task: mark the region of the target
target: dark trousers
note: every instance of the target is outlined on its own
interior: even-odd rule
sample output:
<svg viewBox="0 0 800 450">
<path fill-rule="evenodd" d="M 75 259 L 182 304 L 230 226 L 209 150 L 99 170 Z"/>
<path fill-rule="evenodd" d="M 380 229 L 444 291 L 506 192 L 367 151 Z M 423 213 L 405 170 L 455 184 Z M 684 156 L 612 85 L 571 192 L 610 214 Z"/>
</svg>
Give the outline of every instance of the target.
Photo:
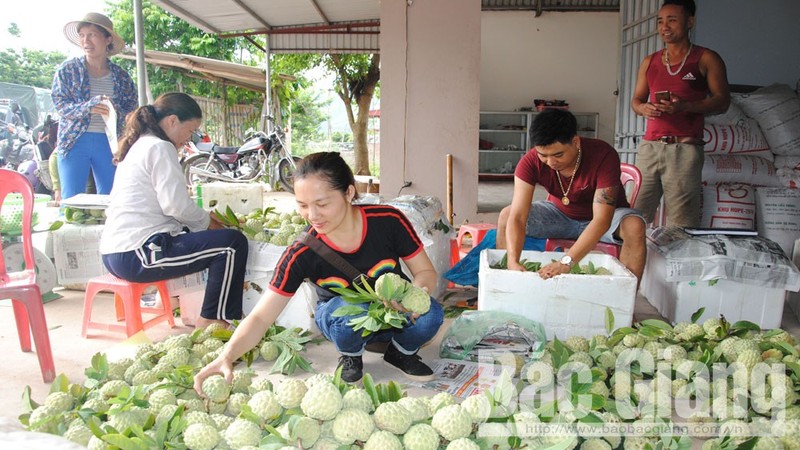
<svg viewBox="0 0 800 450">
<path fill-rule="evenodd" d="M 242 318 L 242 297 L 248 249 L 247 239 L 240 231 L 228 229 L 188 232 L 173 236 L 167 233 L 161 233 L 151 236 L 141 248 L 126 252 L 103 255 L 103 261 L 109 272 L 119 278 L 134 282 L 150 282 L 180 277 L 208 269 L 208 276 L 202 310 L 200 316 L 207 319 L 233 320 Z"/>
</svg>

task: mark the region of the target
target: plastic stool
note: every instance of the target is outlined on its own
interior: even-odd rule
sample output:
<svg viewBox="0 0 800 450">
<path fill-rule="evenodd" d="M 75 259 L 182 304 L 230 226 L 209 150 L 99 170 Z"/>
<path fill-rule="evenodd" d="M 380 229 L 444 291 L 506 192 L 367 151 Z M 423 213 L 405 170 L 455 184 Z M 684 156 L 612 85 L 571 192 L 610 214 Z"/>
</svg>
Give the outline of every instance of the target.
<svg viewBox="0 0 800 450">
<path fill-rule="evenodd" d="M 461 251 L 463 238 L 467 233 L 471 236 L 473 248 L 479 244 L 488 232 L 488 231 L 496 229 L 496 225 L 491 223 L 477 223 L 473 224 L 462 224 L 459 228 L 456 240 L 456 245 L 462 258 L 466 253 Z"/>
<path fill-rule="evenodd" d="M 120 279 L 111 274 L 107 274 L 89 280 L 86 287 L 85 294 L 83 317 L 82 336 L 86 338 L 88 329 L 96 329 L 124 333 L 129 337 L 141 331 L 149 328 L 161 322 L 166 321 L 172 329 L 175 326 L 168 289 L 165 280 L 148 283 L 136 283 Z M 92 307 L 95 295 L 104 289 L 114 293 L 116 314 L 117 321 L 125 321 L 125 325 L 96 322 L 91 321 Z M 155 308 L 141 307 L 141 297 L 148 286 L 156 286 L 161 298 L 161 308 Z M 156 316 L 144 322 L 142 313 L 155 314 Z"/>
</svg>

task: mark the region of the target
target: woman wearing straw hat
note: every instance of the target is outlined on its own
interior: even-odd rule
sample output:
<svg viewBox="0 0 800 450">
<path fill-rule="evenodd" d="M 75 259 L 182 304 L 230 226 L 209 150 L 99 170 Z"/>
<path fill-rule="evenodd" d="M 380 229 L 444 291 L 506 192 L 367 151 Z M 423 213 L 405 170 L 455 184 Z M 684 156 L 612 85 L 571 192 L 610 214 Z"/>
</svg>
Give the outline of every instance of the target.
<svg viewBox="0 0 800 450">
<path fill-rule="evenodd" d="M 112 152 L 117 150 L 111 149 L 106 136 L 103 116 L 108 116 L 109 110 L 102 100 L 110 100 L 116 112 L 117 124 L 117 135 L 121 133 L 126 115 L 138 106 L 137 90 L 129 74 L 120 67 L 110 61 L 109 57 L 122 51 L 126 44 L 113 28 L 113 24 L 109 18 L 99 13 L 88 13 L 80 20 L 67 23 L 64 28 L 67 39 L 83 49 L 84 56 L 67 60 L 58 68 L 53 81 L 52 98 L 60 116 L 57 144 L 59 173 L 61 181 L 62 198 L 66 199 L 84 191 L 91 168 L 99 194 L 108 194 L 112 187 L 115 171 Z"/>
</svg>

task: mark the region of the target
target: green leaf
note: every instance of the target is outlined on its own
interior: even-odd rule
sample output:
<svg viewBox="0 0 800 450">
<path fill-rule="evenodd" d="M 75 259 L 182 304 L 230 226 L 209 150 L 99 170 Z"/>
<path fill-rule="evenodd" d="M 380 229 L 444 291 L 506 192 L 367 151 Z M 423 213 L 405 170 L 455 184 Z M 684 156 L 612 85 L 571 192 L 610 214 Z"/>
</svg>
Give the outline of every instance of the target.
<svg viewBox="0 0 800 450">
<path fill-rule="evenodd" d="M 640 322 L 643 325 L 654 327 L 663 330 L 668 331 L 672 331 L 673 327 L 667 323 L 661 320 L 655 319 L 647 319 Z"/>
<path fill-rule="evenodd" d="M 365 390 L 372 400 L 373 405 L 376 409 L 381 403 L 373 380 L 369 373 L 366 373 L 363 375 L 362 382 Z"/>
<path fill-rule="evenodd" d="M 696 323 L 703 314 L 705 311 L 705 307 L 699 308 L 696 312 L 691 315 L 691 321 L 692 323 Z"/>
<path fill-rule="evenodd" d="M 32 399 L 31 392 L 31 387 L 28 385 L 26 385 L 23 391 L 22 397 L 23 409 L 24 412 L 31 412 L 35 409 L 40 406 L 39 404 Z"/>
<path fill-rule="evenodd" d="M 615 323 L 615 319 L 614 315 L 612 311 L 609 307 L 606 307 L 605 312 L 605 327 L 607 334 L 611 334 L 614 328 Z"/>
<path fill-rule="evenodd" d="M 730 329 L 731 332 L 740 330 L 757 331 L 761 331 L 761 327 L 753 322 L 742 320 L 744 321 L 738 321 L 731 326 Z"/>
<path fill-rule="evenodd" d="M 137 450 L 142 449 L 136 442 L 129 438 L 121 434 L 106 434 L 101 438 L 106 442 L 123 450 Z"/>
<path fill-rule="evenodd" d="M 364 310 L 363 308 L 355 305 L 346 305 L 338 308 L 332 313 L 332 316 L 335 317 L 354 316 L 363 314 Z"/>
<path fill-rule="evenodd" d="M 50 387 L 49 393 L 62 392 L 68 392 L 69 388 L 69 381 L 66 376 L 66 375 L 62 373 L 57 376 L 52 383 Z"/>
<path fill-rule="evenodd" d="M 798 356 L 798 353 L 795 347 L 785 342 L 772 342 L 771 345 L 780 350 L 785 354 L 796 356 Z"/>
</svg>

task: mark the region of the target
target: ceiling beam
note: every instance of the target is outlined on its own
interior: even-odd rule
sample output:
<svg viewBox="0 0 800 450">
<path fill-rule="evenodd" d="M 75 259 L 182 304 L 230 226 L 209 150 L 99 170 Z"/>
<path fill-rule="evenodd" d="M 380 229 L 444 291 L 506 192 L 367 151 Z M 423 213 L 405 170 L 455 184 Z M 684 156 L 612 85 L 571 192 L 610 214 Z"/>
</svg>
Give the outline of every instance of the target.
<svg viewBox="0 0 800 450">
<path fill-rule="evenodd" d="M 177 5 L 171 0 L 160 0 L 163 4 L 168 6 L 176 11 L 185 18 L 188 18 L 200 25 L 200 27 L 211 33 L 219 34 L 221 31 L 198 17 L 185 9 Z"/>
<path fill-rule="evenodd" d="M 312 5 L 320 16 L 326 25 L 330 25 L 330 21 L 319 5 L 316 0 L 309 0 Z"/>
<path fill-rule="evenodd" d="M 362 28 L 380 27 L 380 20 L 372 21 L 342 24 L 297 26 L 274 28 L 267 30 L 255 30 L 246 32 L 230 33 L 221 34 L 220 37 L 225 38 L 250 36 L 268 34 L 268 35 L 277 34 L 380 34 L 380 30 L 368 30 L 362 31 L 357 29 Z"/>
<path fill-rule="evenodd" d="M 272 27 L 268 22 L 253 10 L 241 0 L 233 0 L 239 7 L 249 14 L 252 18 L 256 20 L 266 29 L 271 29 Z"/>
</svg>

